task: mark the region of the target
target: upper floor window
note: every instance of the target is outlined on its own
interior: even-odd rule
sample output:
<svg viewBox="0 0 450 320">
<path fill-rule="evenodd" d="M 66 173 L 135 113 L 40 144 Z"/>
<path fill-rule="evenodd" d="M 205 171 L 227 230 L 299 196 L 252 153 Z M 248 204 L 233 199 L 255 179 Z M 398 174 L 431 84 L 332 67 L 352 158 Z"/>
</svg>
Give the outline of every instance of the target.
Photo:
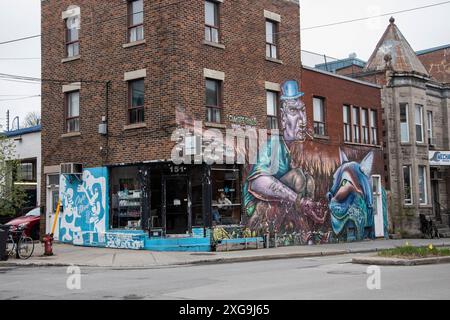
<svg viewBox="0 0 450 320">
<path fill-rule="evenodd" d="M 79 27 L 75 24 L 70 23 L 66 20 L 65 19 L 66 33 L 66 56 L 70 58 L 71 57 L 75 57 L 79 55 L 80 46 L 79 35 Z"/>
<path fill-rule="evenodd" d="M 360 110 L 358 107 L 354 107 L 352 108 L 353 112 L 352 118 L 353 126 L 353 142 L 356 143 L 361 143 L 360 126 Z"/>
<path fill-rule="evenodd" d="M 128 120 L 129 124 L 133 124 L 142 123 L 145 121 L 144 114 L 144 100 L 145 92 L 144 79 L 135 80 L 129 81 L 129 91 L 128 114 Z"/>
<path fill-rule="evenodd" d="M 378 145 L 378 134 L 377 123 L 378 119 L 377 115 L 377 111 L 373 110 L 371 110 L 370 113 L 370 119 L 371 137 L 371 144 L 376 145 Z"/>
<path fill-rule="evenodd" d="M 18 181 L 22 181 L 31 182 L 36 181 L 36 160 L 26 160 L 22 162 L 21 162 L 18 167 Z"/>
<path fill-rule="evenodd" d="M 219 43 L 219 3 L 214 1 L 207 0 L 205 3 L 205 40 L 211 42 Z"/>
<path fill-rule="evenodd" d="M 277 39 L 277 34 L 278 26 L 277 22 L 275 22 L 271 20 L 266 20 L 266 57 L 276 59 L 278 58 Z"/>
<path fill-rule="evenodd" d="M 362 143 L 365 144 L 369 144 L 369 125 L 368 110 L 366 109 L 361 109 L 361 118 L 362 136 Z"/>
<path fill-rule="evenodd" d="M 267 104 L 267 125 L 268 129 L 277 129 L 279 128 L 278 123 L 278 93 L 274 91 L 267 90 L 266 92 Z"/>
<path fill-rule="evenodd" d="M 344 141 L 347 142 L 351 142 L 351 117 L 350 106 L 343 105 L 343 112 L 344 132 Z"/>
<path fill-rule="evenodd" d="M 217 80 L 210 79 L 206 79 L 206 114 L 207 122 L 214 123 L 221 123 L 221 81 Z"/>
<path fill-rule="evenodd" d="M 314 134 L 322 136 L 326 136 L 325 115 L 325 101 L 323 98 L 315 97 L 313 99 L 314 127 Z"/>
<path fill-rule="evenodd" d="M 415 118 L 416 138 L 416 142 L 423 143 L 424 141 L 423 122 L 423 106 L 417 104 L 415 107 Z"/>
<path fill-rule="evenodd" d="M 401 103 L 400 106 L 400 121 L 401 141 L 403 143 L 408 143 L 410 142 L 410 138 L 409 131 L 410 133 L 409 126 L 409 105 L 405 103 Z"/>
<path fill-rule="evenodd" d="M 80 91 L 74 91 L 66 94 L 66 129 L 68 133 L 75 132 L 80 132 L 80 122 L 79 118 L 80 114 Z"/>
<path fill-rule="evenodd" d="M 143 0 L 133 0 L 128 2 L 128 42 L 134 42 L 139 41 L 144 39 L 144 9 Z"/>
<path fill-rule="evenodd" d="M 428 141 L 429 145 L 434 145 L 435 143 L 433 135 L 433 115 L 432 111 L 428 111 L 427 114 L 427 123 Z"/>
</svg>

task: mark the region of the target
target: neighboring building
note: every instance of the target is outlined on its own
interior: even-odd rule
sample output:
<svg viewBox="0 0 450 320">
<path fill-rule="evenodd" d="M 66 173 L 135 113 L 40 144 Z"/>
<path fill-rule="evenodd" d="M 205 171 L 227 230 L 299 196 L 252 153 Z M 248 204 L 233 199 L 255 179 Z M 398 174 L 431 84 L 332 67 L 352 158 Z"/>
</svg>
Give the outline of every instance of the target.
<svg viewBox="0 0 450 320">
<path fill-rule="evenodd" d="M 361 82 L 319 73 L 302 80 L 300 37 L 294 30 L 300 30 L 299 3 L 295 0 L 278 0 L 248 1 L 212 0 L 188 2 L 163 0 L 157 5 L 150 1 L 80 1 L 79 7 L 70 7 L 71 1 L 46 0 L 42 2 L 42 99 L 42 132 L 43 172 L 47 182 L 41 197 L 47 213 L 47 231 L 53 221 L 57 198 L 61 198 L 63 208 L 55 237 L 61 241 L 78 245 L 136 249 L 208 251 L 261 246 L 264 234 L 280 245 L 332 242 L 388 236 L 384 225 L 375 233 L 375 224 L 384 224 L 386 213 L 376 222 L 377 208 L 387 208 L 381 181 L 375 180 L 376 190 L 372 190 L 372 175 L 383 175 L 379 162 L 379 87 Z M 360 137 L 343 144 L 336 132 L 344 133 L 344 104 L 366 116 L 350 123 Z M 246 160 L 253 140 L 245 135 L 254 131 L 279 129 L 283 135 L 273 132 L 266 138 L 259 136 L 259 148 L 264 151 L 251 166 Z M 228 130 L 237 136 L 237 140 L 222 142 L 217 136 Z M 342 85 L 343 89 L 320 88 L 320 76 L 331 86 Z M 311 95 L 324 98 L 321 116 L 319 104 L 310 101 Z M 210 164 L 200 157 L 213 150 Z M 220 164 L 231 153 L 232 161 Z M 307 109 L 302 101 L 305 87 Z M 193 136 L 182 136 L 183 130 Z M 176 162 L 182 156 L 186 162 Z M 193 158 L 197 162 L 185 164 Z"/>
<path fill-rule="evenodd" d="M 396 232 L 403 232 L 414 235 L 420 234 L 419 214 L 430 216 L 436 220 L 443 234 L 447 234 L 449 230 L 446 226 L 449 222 L 448 210 L 450 206 L 450 175 L 449 164 L 450 142 L 449 138 L 450 120 L 450 85 L 437 81 L 448 79 L 449 74 L 447 49 L 431 50 L 416 54 L 395 24 L 395 20 L 391 18 L 389 25 L 362 73 L 354 77 L 382 85 L 382 96 L 386 176 L 387 185 L 392 195 L 391 212 L 393 226 Z M 438 64 L 442 67 L 434 68 Z"/>
<path fill-rule="evenodd" d="M 418 57 L 432 78 L 432 79 L 441 83 L 450 83 L 450 45 L 446 45 L 437 47 L 424 50 L 418 51 L 416 53 Z"/>
<path fill-rule="evenodd" d="M 366 62 L 362 60 L 357 58 L 355 54 L 350 54 L 349 58 L 332 61 L 325 63 L 319 64 L 314 67 L 317 69 L 322 70 L 334 73 L 345 76 L 351 76 L 359 73 L 365 68 Z"/>
<path fill-rule="evenodd" d="M 20 210 L 24 213 L 40 206 L 41 180 L 41 174 L 40 170 L 41 166 L 41 125 L 12 131 L 3 132 L 6 137 L 14 141 L 16 158 L 19 162 L 19 168 L 14 183 L 20 185 L 26 193 L 26 202 Z"/>
</svg>

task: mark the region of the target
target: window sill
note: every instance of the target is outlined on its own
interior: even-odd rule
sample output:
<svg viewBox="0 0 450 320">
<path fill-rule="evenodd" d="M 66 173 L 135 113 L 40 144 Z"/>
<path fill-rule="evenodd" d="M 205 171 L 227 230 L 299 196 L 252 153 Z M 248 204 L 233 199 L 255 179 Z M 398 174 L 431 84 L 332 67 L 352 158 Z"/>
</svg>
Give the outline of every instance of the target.
<svg viewBox="0 0 450 320">
<path fill-rule="evenodd" d="M 411 147 L 413 145 L 410 143 L 403 142 L 399 145 L 407 147 Z"/>
<path fill-rule="evenodd" d="M 330 137 L 328 136 L 314 134 L 314 138 L 317 139 L 326 140 L 330 140 Z"/>
<path fill-rule="evenodd" d="M 224 124 L 220 123 L 216 123 L 206 122 L 205 125 L 205 127 L 218 128 L 222 129 L 226 129 L 228 127 Z"/>
<path fill-rule="evenodd" d="M 61 135 L 61 138 L 68 138 L 81 136 L 81 132 L 69 132 L 71 133 L 66 133 Z"/>
<path fill-rule="evenodd" d="M 65 63 L 81 59 L 81 55 L 78 55 L 76 56 L 63 58 L 61 61 L 63 63 Z"/>
<path fill-rule="evenodd" d="M 144 39 L 145 40 L 141 40 L 133 42 L 127 43 L 122 45 L 123 48 L 128 48 L 137 46 L 141 45 L 146 44 L 146 40 Z"/>
<path fill-rule="evenodd" d="M 284 64 L 282 60 L 276 59 L 277 58 L 266 57 L 266 60 L 274 63 L 280 64 Z"/>
<path fill-rule="evenodd" d="M 123 129 L 125 131 L 139 129 L 148 127 L 146 123 L 139 123 L 137 124 L 133 124 L 124 126 Z"/>
<path fill-rule="evenodd" d="M 204 39 L 203 44 L 206 45 L 221 49 L 225 49 L 225 45 L 219 43 L 207 41 L 205 40 Z"/>
<path fill-rule="evenodd" d="M 344 142 L 344 144 L 349 145 L 357 146 L 361 146 L 368 147 L 377 148 L 381 149 L 383 147 L 380 145 L 365 144 L 361 143 L 347 142 Z"/>
</svg>

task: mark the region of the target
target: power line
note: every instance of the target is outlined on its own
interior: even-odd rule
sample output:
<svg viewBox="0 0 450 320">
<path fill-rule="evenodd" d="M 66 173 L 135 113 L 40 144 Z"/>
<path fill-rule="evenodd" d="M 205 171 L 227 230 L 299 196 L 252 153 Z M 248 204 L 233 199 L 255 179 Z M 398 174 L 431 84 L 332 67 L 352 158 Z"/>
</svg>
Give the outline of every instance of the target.
<svg viewBox="0 0 450 320">
<path fill-rule="evenodd" d="M 18 60 L 38 60 L 42 59 L 40 57 L 32 58 L 21 58 L 17 57 L 19 58 L 0 58 L 0 61 Z"/>
<path fill-rule="evenodd" d="M 41 97 L 41 95 L 34 95 L 32 96 L 28 96 L 20 98 L 10 99 L 4 99 L 0 100 L 0 102 L 15 101 L 19 100 L 23 100 L 33 98 Z"/>
<path fill-rule="evenodd" d="M 442 2 L 428 5 L 414 8 L 397 11 L 382 14 L 378 15 L 361 18 L 354 19 L 337 22 L 328 24 L 320 25 L 309 27 L 303 28 L 301 29 L 302 31 L 315 29 L 321 28 L 338 25 L 344 24 L 361 21 L 382 17 L 408 12 L 415 11 L 428 8 L 433 7 L 444 5 L 450 3 L 450 1 L 444 1 L 446 2 Z"/>
<path fill-rule="evenodd" d="M 35 35 L 21 38 L 11 40 L 2 42 L 0 42 L 0 45 L 12 43 L 22 41 L 31 39 L 41 37 L 40 33 L 39 35 Z"/>
</svg>

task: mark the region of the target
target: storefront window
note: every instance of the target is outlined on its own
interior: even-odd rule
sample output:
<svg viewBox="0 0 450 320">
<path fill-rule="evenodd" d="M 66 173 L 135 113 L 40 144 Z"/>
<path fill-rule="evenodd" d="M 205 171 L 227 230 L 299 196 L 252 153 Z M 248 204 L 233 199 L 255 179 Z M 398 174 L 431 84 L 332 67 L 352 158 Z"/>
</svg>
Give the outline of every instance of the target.
<svg viewBox="0 0 450 320">
<path fill-rule="evenodd" d="M 237 225 L 241 223 L 241 191 L 239 170 L 237 166 L 216 166 L 211 169 L 212 191 L 212 205 L 213 225 Z"/>
<path fill-rule="evenodd" d="M 141 228 L 142 206 L 142 195 L 141 186 L 138 179 L 138 167 L 121 167 L 111 169 L 112 197 L 111 201 L 112 205 L 112 228 L 117 229 L 127 229 L 136 230 Z"/>
</svg>

